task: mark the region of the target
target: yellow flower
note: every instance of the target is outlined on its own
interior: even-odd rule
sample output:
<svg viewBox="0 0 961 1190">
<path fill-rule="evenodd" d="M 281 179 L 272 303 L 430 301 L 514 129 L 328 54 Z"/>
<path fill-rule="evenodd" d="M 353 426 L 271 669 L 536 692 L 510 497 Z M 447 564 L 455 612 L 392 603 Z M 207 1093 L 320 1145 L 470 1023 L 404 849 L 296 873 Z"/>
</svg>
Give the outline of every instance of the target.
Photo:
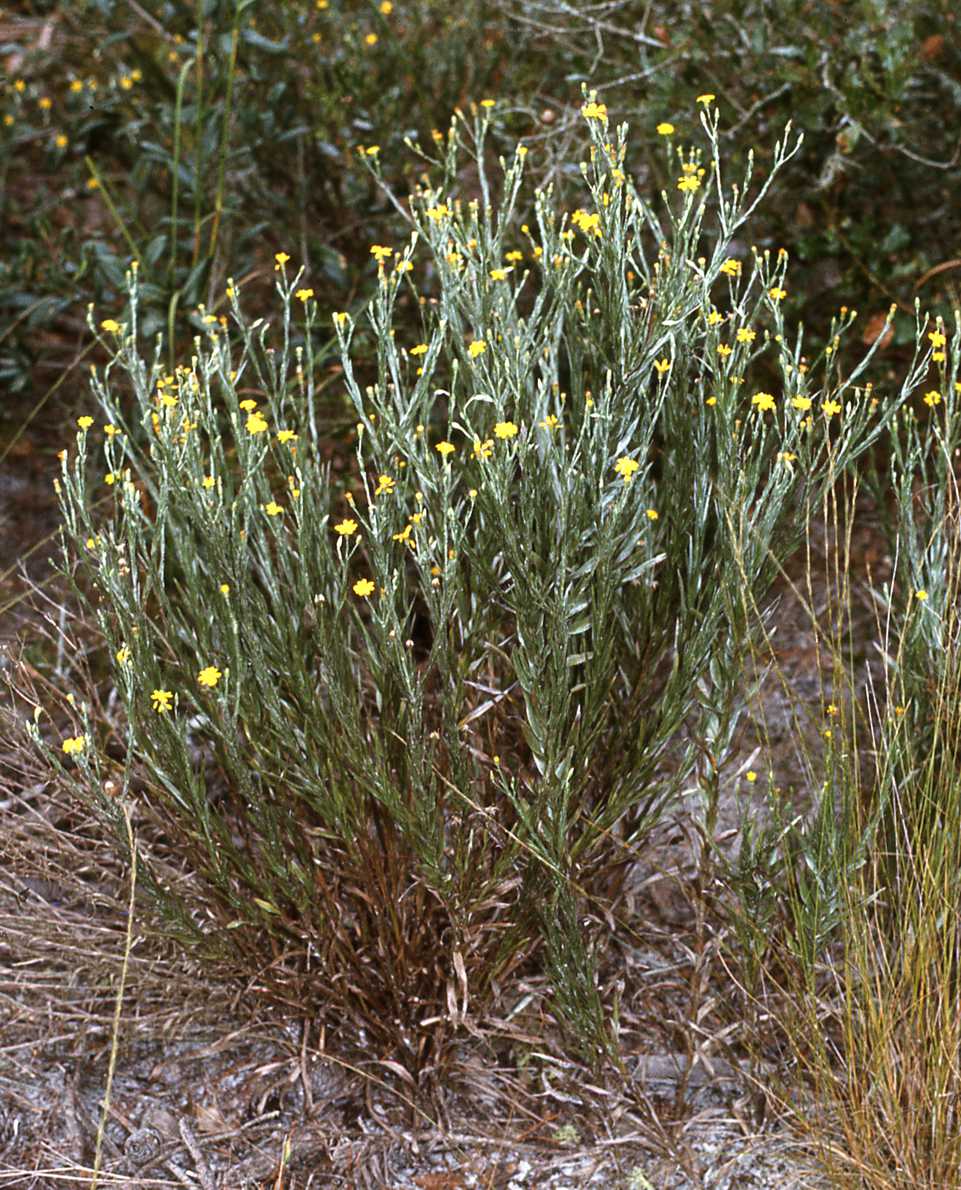
<svg viewBox="0 0 961 1190">
<path fill-rule="evenodd" d="M 391 257 L 393 253 L 393 249 L 383 245 L 375 244 L 370 247 L 370 254 L 374 256 L 378 263 L 379 263 Z"/>
<path fill-rule="evenodd" d="M 724 317 L 716 310 L 712 310 L 709 314 L 707 319 L 708 325 L 712 326 L 720 324 L 724 321 Z"/>
<path fill-rule="evenodd" d="M 607 108 L 605 104 L 592 101 L 581 107 L 581 114 L 587 119 L 594 119 L 607 120 Z"/>
<path fill-rule="evenodd" d="M 83 430 L 89 429 L 93 424 L 94 419 L 92 417 L 84 415 L 77 419 L 77 425 Z"/>
<path fill-rule="evenodd" d="M 513 421 L 503 421 L 495 424 L 494 429 L 495 436 L 499 439 L 506 440 L 515 437 L 518 433 L 518 427 Z"/>
<path fill-rule="evenodd" d="M 252 413 L 257 407 L 257 402 L 250 398 L 242 400 L 239 404 L 239 408 L 245 412 Z"/>
<path fill-rule="evenodd" d="M 662 136 L 671 136 L 675 131 L 674 125 L 669 122 L 661 122 L 656 127 L 656 132 Z"/>
<path fill-rule="evenodd" d="M 383 474 L 378 477 L 378 482 L 373 495 L 378 496 L 385 493 L 390 495 L 394 490 L 396 481 L 391 477 L 385 474 Z"/>
<path fill-rule="evenodd" d="M 829 400 L 822 403 L 820 407 L 822 412 L 829 418 L 842 412 L 842 408 L 839 402 Z"/>
<path fill-rule="evenodd" d="M 813 403 L 811 399 L 800 396 L 796 396 L 791 399 L 791 405 L 796 409 L 805 412 L 811 409 Z"/>
<path fill-rule="evenodd" d="M 283 507 L 273 501 L 271 501 L 264 505 L 264 510 L 269 517 L 274 517 L 283 513 Z"/>
<path fill-rule="evenodd" d="M 772 287 L 768 292 L 769 297 L 774 301 L 779 301 L 783 299 L 787 296 L 787 291 L 779 287 Z"/>
<path fill-rule="evenodd" d="M 206 489 L 212 489 L 215 485 L 215 477 L 212 475 L 208 475 L 203 478 L 202 482 L 202 486 Z"/>
<path fill-rule="evenodd" d="M 513 250 L 505 253 L 505 259 L 509 262 L 518 262 L 523 260 L 523 253 L 517 250 Z"/>
<path fill-rule="evenodd" d="M 101 321 L 101 329 L 109 333 L 120 333 L 122 328 L 120 323 L 111 318 Z"/>
<path fill-rule="evenodd" d="M 717 353 L 723 357 L 729 356 L 732 352 L 732 348 L 728 345 L 723 343 L 718 345 L 717 349 Z"/>
<path fill-rule="evenodd" d="M 229 595 L 230 591 L 230 586 L 226 583 L 222 583 L 219 587 L 220 593 L 225 596 Z"/>
<path fill-rule="evenodd" d="M 548 414 L 543 420 L 538 423 L 540 427 L 550 431 L 556 428 L 559 424 L 559 420 L 554 414 Z"/>
<path fill-rule="evenodd" d="M 387 16 L 391 14 L 393 10 L 393 3 L 389 0 L 382 0 L 379 6 L 379 10 L 382 15 Z"/>
<path fill-rule="evenodd" d="M 494 281 L 503 281 L 507 279 L 510 270 L 505 268 L 497 268 L 490 270 L 490 278 Z"/>
<path fill-rule="evenodd" d="M 120 477 L 120 473 L 109 472 L 105 475 L 104 482 L 109 486 L 113 486 Z"/>
<path fill-rule="evenodd" d="M 361 579 L 353 584 L 353 592 L 358 596 L 362 598 L 368 597 L 375 591 L 375 583 L 369 579 Z"/>
<path fill-rule="evenodd" d="M 150 698 L 153 708 L 158 713 L 165 713 L 170 711 L 173 697 L 172 692 L 160 689 L 156 689 L 152 691 Z"/>
<path fill-rule="evenodd" d="M 483 441 L 476 439 L 473 445 L 473 454 L 476 459 L 485 460 L 491 457 L 493 453 L 493 439 L 488 439 Z"/>
<path fill-rule="evenodd" d="M 729 257 L 720 265 L 720 272 L 732 277 L 740 275 L 742 268 L 741 262 L 733 258 Z"/>
<path fill-rule="evenodd" d="M 649 520 L 653 521 L 657 520 L 659 515 L 656 509 L 652 508 L 648 508 L 646 511 L 646 515 Z"/>
<path fill-rule="evenodd" d="M 259 411 L 254 411 L 246 420 L 245 427 L 251 435 L 258 434 L 267 431 L 269 425 Z"/>
<path fill-rule="evenodd" d="M 928 592 L 924 589 L 920 589 L 914 592 L 915 597 L 918 601 L 923 602 L 928 599 Z"/>
<path fill-rule="evenodd" d="M 283 251 L 275 253 L 275 271 L 281 270 L 286 263 L 290 260 L 290 255 Z"/>
<path fill-rule="evenodd" d="M 670 369 L 670 360 L 666 358 L 662 358 L 662 359 L 655 361 L 653 366 L 660 376 L 664 374 Z"/>
<path fill-rule="evenodd" d="M 371 32 L 365 36 L 364 40 L 367 46 L 372 46 L 376 45 L 379 39 L 377 33 Z"/>
<path fill-rule="evenodd" d="M 696 191 L 700 188 L 700 180 L 695 174 L 689 174 L 678 179 L 677 184 L 677 188 L 679 191 L 692 193 Z"/>
<path fill-rule="evenodd" d="M 472 358 L 476 358 L 484 352 L 486 351 L 487 345 L 483 339 L 475 340 L 468 345 L 468 353 Z"/>
<path fill-rule="evenodd" d="M 615 472 L 623 477 L 625 483 L 629 482 L 633 476 L 639 469 L 639 463 L 626 456 L 619 458 L 614 467 Z"/>
<path fill-rule="evenodd" d="M 746 774 L 746 780 L 750 783 L 756 783 L 758 774 L 753 770 L 749 770 Z"/>
<path fill-rule="evenodd" d="M 756 337 L 756 332 L 749 328 L 743 327 L 738 329 L 736 336 L 737 341 L 741 343 L 751 343 Z"/>
<path fill-rule="evenodd" d="M 348 318 L 348 313 L 341 311 L 332 313 L 332 318 L 336 326 L 341 327 L 345 324 Z"/>
<path fill-rule="evenodd" d="M 440 203 L 432 207 L 426 209 L 426 216 L 433 221 L 438 221 L 450 215 L 450 210 L 446 203 Z"/>
<path fill-rule="evenodd" d="M 120 665 L 129 662 L 131 656 L 129 648 L 125 645 L 119 649 L 115 655 L 116 660 Z"/>
<path fill-rule="evenodd" d="M 69 143 L 68 137 L 62 133 L 56 135 L 54 143 L 58 149 L 63 149 L 67 147 Z"/>
<path fill-rule="evenodd" d="M 198 674 L 197 679 L 200 684 L 206 687 L 211 688 L 215 687 L 223 675 L 220 670 L 212 665 L 204 668 Z"/>
<path fill-rule="evenodd" d="M 371 157 L 376 157 L 380 151 L 380 145 L 375 144 L 365 148 L 361 147 L 360 152 L 365 155 Z"/>
<path fill-rule="evenodd" d="M 283 444 L 297 440 L 298 436 L 294 431 L 287 429 L 283 429 L 278 432 L 276 436 L 277 441 Z"/>
<path fill-rule="evenodd" d="M 435 444 L 435 449 L 445 458 L 456 451 L 456 446 L 452 443 L 448 441 L 442 441 Z"/>
<path fill-rule="evenodd" d="M 399 542 L 406 543 L 410 541 L 413 528 L 412 524 L 408 523 L 403 530 L 392 535 L 393 540 Z M 410 545 L 414 545 L 412 541 Z"/>
<path fill-rule="evenodd" d="M 106 435 L 111 438 L 121 433 L 121 432 L 116 426 L 111 423 L 106 423 L 103 428 Z"/>
<path fill-rule="evenodd" d="M 358 523 L 349 517 L 334 525 L 334 531 L 343 536 L 351 536 L 358 530 Z"/>
<path fill-rule="evenodd" d="M 936 390 L 930 390 L 924 395 L 923 400 L 929 407 L 933 407 L 940 403 L 942 398 L 940 393 Z"/>
<path fill-rule="evenodd" d="M 314 297 L 314 290 L 311 288 L 301 288 L 296 291 L 295 296 L 305 304 L 310 299 Z"/>
<path fill-rule="evenodd" d="M 84 749 L 86 745 L 86 737 L 82 734 L 75 737 L 71 737 L 65 738 L 62 742 L 62 751 L 68 755 L 73 755 L 81 753 Z"/>
<path fill-rule="evenodd" d="M 761 412 L 774 410 L 777 404 L 772 394 L 764 392 L 759 392 L 752 397 L 752 404 Z"/>
<path fill-rule="evenodd" d="M 937 348 L 946 345 L 946 340 L 945 335 L 940 331 L 935 331 L 928 334 L 929 340 L 933 347 Z"/>
<path fill-rule="evenodd" d="M 707 105 L 714 101 L 716 97 L 714 93 L 705 93 L 697 96 L 696 101 L 698 104 Z"/>
<path fill-rule="evenodd" d="M 426 354 L 429 349 L 428 344 L 424 343 L 420 343 L 409 349 L 409 354 L 416 357 Z"/>
<path fill-rule="evenodd" d="M 38 101 L 38 106 L 42 109 L 40 110 L 49 111 L 52 107 L 52 101 L 48 96 L 43 96 Z"/>
<path fill-rule="evenodd" d="M 487 109 L 493 108 L 496 104 L 496 100 L 489 98 L 485 98 L 480 101 L 480 106 Z"/>
</svg>

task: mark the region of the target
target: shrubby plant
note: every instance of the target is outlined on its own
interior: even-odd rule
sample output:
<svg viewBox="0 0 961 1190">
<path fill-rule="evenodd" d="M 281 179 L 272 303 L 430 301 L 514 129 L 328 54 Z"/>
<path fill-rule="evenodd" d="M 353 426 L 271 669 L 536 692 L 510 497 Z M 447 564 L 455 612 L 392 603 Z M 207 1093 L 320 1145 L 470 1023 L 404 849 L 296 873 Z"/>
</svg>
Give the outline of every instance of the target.
<svg viewBox="0 0 961 1190">
<path fill-rule="evenodd" d="M 330 348 L 317 349 L 320 314 L 311 286 L 286 251 L 275 256 L 280 325 L 246 316 L 241 285 L 228 283 L 229 326 L 210 316 L 189 357 L 170 370 L 162 342 L 145 358 L 139 331 L 140 269 L 129 270 L 129 307 L 98 324 L 115 357 L 92 381 L 106 424 L 82 417 L 76 453 L 64 457 L 59 486 L 65 525 L 65 569 L 101 628 L 123 717 L 124 744 L 115 757 L 82 716 L 57 757 L 86 799 L 120 828 L 118 798 L 133 799 L 141 824 L 180 856 L 190 879 L 172 884 L 146 854 L 141 866 L 181 938 L 243 962 L 271 995 L 359 1019 L 411 1069 L 427 1069 L 452 1029 L 482 1016 L 517 968 L 542 954 L 562 1019 L 593 1058 L 615 1049 L 595 971 L 604 936 L 594 912 L 663 812 L 692 780 L 703 793 L 709 847 L 723 768 L 743 706 L 742 668 L 770 606 L 770 584 L 837 480 L 887 431 L 923 376 L 923 352 L 899 391 L 879 400 L 862 380 L 871 352 L 849 370 L 841 347 L 854 313 L 839 312 L 824 351 L 807 359 L 801 332 L 785 323 L 787 252 L 732 256 L 730 246 L 800 142 L 787 130 L 760 185 L 751 162 L 735 186 L 725 180 L 715 106 L 702 96 L 700 144 L 665 145 L 670 191 L 646 197 L 626 170 L 627 127 L 612 128 L 604 103 L 586 93 L 582 113 L 590 141 L 577 209 L 563 211 L 549 187 L 528 189 L 525 145 L 495 164 L 486 149 L 491 109 L 482 105 L 452 121 L 405 211 L 412 231 L 405 246 L 371 245 L 378 273 L 365 314 L 333 313 Z M 354 421 L 354 468 L 344 476 L 325 458 L 326 429 L 316 402 L 318 368 L 336 348 Z M 420 311 L 419 334 L 398 330 L 401 301 Z M 357 353 L 358 321 L 367 323 L 376 358 Z M 381 154 L 364 155 L 379 180 Z"/>
</svg>

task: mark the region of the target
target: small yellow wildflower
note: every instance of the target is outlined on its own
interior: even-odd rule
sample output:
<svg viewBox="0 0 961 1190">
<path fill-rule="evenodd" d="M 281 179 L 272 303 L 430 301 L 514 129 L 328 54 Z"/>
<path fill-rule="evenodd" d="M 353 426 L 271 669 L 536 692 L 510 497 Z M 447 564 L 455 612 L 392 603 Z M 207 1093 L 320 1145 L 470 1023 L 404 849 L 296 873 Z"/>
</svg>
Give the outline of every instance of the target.
<svg viewBox="0 0 961 1190">
<path fill-rule="evenodd" d="M 426 216 L 433 221 L 438 221 L 450 215 L 450 209 L 446 203 L 440 203 L 432 207 L 426 209 Z"/>
<path fill-rule="evenodd" d="M 720 356 L 725 357 L 729 356 L 732 352 L 732 348 L 728 345 L 722 343 L 717 346 L 717 352 Z"/>
<path fill-rule="evenodd" d="M 90 416 L 85 415 L 77 419 L 77 424 L 81 430 L 88 430 L 93 424 L 94 419 Z"/>
<path fill-rule="evenodd" d="M 813 403 L 811 399 L 801 396 L 796 396 L 791 399 L 791 406 L 800 411 L 805 412 L 811 409 Z"/>
<path fill-rule="evenodd" d="M 767 292 L 772 301 L 779 301 L 784 299 L 787 295 L 787 291 L 780 287 L 773 287 Z"/>
<path fill-rule="evenodd" d="M 677 184 L 677 190 L 690 193 L 696 192 L 700 187 L 700 180 L 695 174 L 688 174 L 678 179 Z"/>
<path fill-rule="evenodd" d="M 173 695 L 170 691 L 160 689 L 156 689 L 152 691 L 150 698 L 153 708 L 158 713 L 165 713 L 171 710 Z"/>
<path fill-rule="evenodd" d="M 704 93 L 696 97 L 696 102 L 705 106 L 713 102 L 716 98 L 715 93 Z"/>
<path fill-rule="evenodd" d="M 347 518 L 334 525 L 334 531 L 340 535 L 349 537 L 357 532 L 358 524 L 353 518 Z"/>
<path fill-rule="evenodd" d="M 376 496 L 383 494 L 391 494 L 394 490 L 396 482 L 393 478 L 385 474 L 381 474 L 378 479 L 378 483 L 373 494 Z"/>
<path fill-rule="evenodd" d="M 480 339 L 470 343 L 468 347 L 468 352 L 471 358 L 476 358 L 487 350 L 486 340 Z"/>
<path fill-rule="evenodd" d="M 928 592 L 924 589 L 920 589 L 915 591 L 914 595 L 918 601 L 923 602 L 928 599 Z"/>
<path fill-rule="evenodd" d="M 101 329 L 109 333 L 120 333 L 122 328 L 120 323 L 111 318 L 109 318 L 102 321 L 100 325 Z"/>
<path fill-rule="evenodd" d="M 829 400 L 822 403 L 820 407 L 825 416 L 829 418 L 842 412 L 842 408 L 839 402 Z"/>
<path fill-rule="evenodd" d="M 713 326 L 720 324 L 724 321 L 724 317 L 716 310 L 712 310 L 709 314 L 707 319 L 708 325 Z"/>
<path fill-rule="evenodd" d="M 375 583 L 369 579 L 361 579 L 353 584 L 353 592 L 358 596 L 362 598 L 367 598 L 375 591 Z"/>
<path fill-rule="evenodd" d="M 770 411 L 776 408 L 776 402 L 772 394 L 765 392 L 758 392 L 752 398 L 752 404 L 761 412 Z"/>
<path fill-rule="evenodd" d="M 648 508 L 646 511 L 646 515 L 649 520 L 654 521 L 658 519 L 659 515 L 656 509 L 652 508 Z"/>
<path fill-rule="evenodd" d="M 488 439 L 483 441 L 476 439 L 473 445 L 473 454 L 475 459 L 482 460 L 489 459 L 493 453 L 493 439 Z"/>
<path fill-rule="evenodd" d="M 758 774 L 753 770 L 749 770 L 746 774 L 746 780 L 750 783 L 754 784 L 757 780 Z"/>
<path fill-rule="evenodd" d="M 365 44 L 371 47 L 377 44 L 379 39 L 377 33 L 371 32 L 364 37 Z"/>
<path fill-rule="evenodd" d="M 310 299 L 314 297 L 314 292 L 313 288 L 304 287 L 297 290 L 295 296 L 305 304 Z"/>
<path fill-rule="evenodd" d="M 229 595 L 230 591 L 230 586 L 226 583 L 222 583 L 219 587 L 220 593 L 225 596 Z"/>
<path fill-rule="evenodd" d="M 420 343 L 409 349 L 409 355 L 417 357 L 426 354 L 429 349 L 428 344 L 424 343 Z"/>
<path fill-rule="evenodd" d="M 203 478 L 202 483 L 203 488 L 208 489 L 212 489 L 215 485 L 215 475 L 208 475 Z"/>
<path fill-rule="evenodd" d="M 538 423 L 540 427 L 550 431 L 554 430 L 559 424 L 559 419 L 553 414 L 548 414 L 543 420 Z"/>
<path fill-rule="evenodd" d="M 670 368 L 670 361 L 667 357 L 654 361 L 654 369 L 657 371 L 659 375 L 664 375 Z"/>
<path fill-rule="evenodd" d="M 375 244 L 370 247 L 370 254 L 374 256 L 378 263 L 390 258 L 393 253 L 393 249 L 388 246 Z"/>
<path fill-rule="evenodd" d="M 930 407 L 933 407 L 940 403 L 942 399 L 940 392 L 936 390 L 930 390 L 923 396 L 924 403 Z"/>
<path fill-rule="evenodd" d="M 515 437 L 518 433 L 518 427 L 513 421 L 502 421 L 495 424 L 494 429 L 495 436 L 499 439 L 506 440 Z"/>
<path fill-rule="evenodd" d="M 59 149 L 65 149 L 69 143 L 68 137 L 62 133 L 58 133 L 54 139 L 55 146 Z"/>
<path fill-rule="evenodd" d="M 284 265 L 292 258 L 284 251 L 279 252 L 275 253 L 275 271 L 279 271 L 283 269 Z"/>
<path fill-rule="evenodd" d="M 273 517 L 277 516 L 283 513 L 283 507 L 274 501 L 271 501 L 264 505 L 264 510 L 268 516 Z"/>
<path fill-rule="evenodd" d="M 86 745 L 86 737 L 82 734 L 75 737 L 69 737 L 64 739 L 61 746 L 64 753 L 68 755 L 75 755 L 83 752 Z"/>
<path fill-rule="evenodd" d="M 341 327 L 347 322 L 348 316 L 347 312 L 340 311 L 332 313 L 332 318 L 336 326 Z"/>
<path fill-rule="evenodd" d="M 452 443 L 446 440 L 437 443 L 434 448 L 446 459 L 448 456 L 456 451 L 456 446 Z"/>
<path fill-rule="evenodd" d="M 250 398 L 246 398 L 239 403 L 239 408 L 245 412 L 252 413 L 257 407 L 257 401 Z"/>
<path fill-rule="evenodd" d="M 246 430 L 252 435 L 261 433 L 268 430 L 268 423 L 259 411 L 254 411 L 247 419 L 245 425 Z"/>
<path fill-rule="evenodd" d="M 116 426 L 111 423 L 106 423 L 103 428 L 106 435 L 111 438 L 120 434 L 121 432 Z"/>
<path fill-rule="evenodd" d="M 295 432 L 289 429 L 279 430 L 276 436 L 276 440 L 282 444 L 297 440 L 298 436 Z"/>
<path fill-rule="evenodd" d="M 511 269 L 503 268 L 496 268 L 491 270 L 490 271 L 490 277 L 494 282 L 506 280 Z"/>
<path fill-rule="evenodd" d="M 937 330 L 928 334 L 928 338 L 932 346 L 936 348 L 944 346 L 946 343 L 946 337 L 941 331 Z"/>
<path fill-rule="evenodd" d="M 662 136 L 670 136 L 675 132 L 675 128 L 673 124 L 667 121 L 659 123 L 656 127 L 656 132 Z"/>
<path fill-rule="evenodd" d="M 638 462 L 626 456 L 622 456 L 616 463 L 614 467 L 615 472 L 623 477 L 625 483 L 629 483 L 634 474 L 638 471 L 640 466 Z"/>
<path fill-rule="evenodd" d="M 129 661 L 131 656 L 130 649 L 125 645 L 119 649 L 115 655 L 116 661 L 120 664 L 125 664 Z"/>
<path fill-rule="evenodd" d="M 211 665 L 202 669 L 198 674 L 197 679 L 200 684 L 208 688 L 214 688 L 222 677 L 221 671 L 215 666 Z"/>
<path fill-rule="evenodd" d="M 393 10 L 393 3 L 389 0 L 382 0 L 379 6 L 379 10 L 382 15 L 387 16 L 391 14 Z"/>
<path fill-rule="evenodd" d="M 608 115 L 606 104 L 592 101 L 581 107 L 581 114 L 587 119 L 595 119 L 606 120 Z"/>
<path fill-rule="evenodd" d="M 728 276 L 734 277 L 740 275 L 742 268 L 741 262 L 729 256 L 720 266 L 720 272 Z"/>
<path fill-rule="evenodd" d="M 43 96 L 38 101 L 38 106 L 44 111 L 49 111 L 52 107 L 52 101 L 48 96 Z"/>
<path fill-rule="evenodd" d="M 751 343 L 756 337 L 756 332 L 752 329 L 745 327 L 737 329 L 736 338 L 739 343 Z"/>
</svg>

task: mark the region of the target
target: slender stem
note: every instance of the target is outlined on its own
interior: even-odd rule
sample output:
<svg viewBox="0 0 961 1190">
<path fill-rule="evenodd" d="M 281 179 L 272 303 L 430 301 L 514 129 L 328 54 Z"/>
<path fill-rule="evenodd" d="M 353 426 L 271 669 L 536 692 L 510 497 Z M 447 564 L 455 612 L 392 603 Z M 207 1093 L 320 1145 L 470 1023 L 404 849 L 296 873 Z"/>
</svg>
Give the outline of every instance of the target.
<svg viewBox="0 0 961 1190">
<path fill-rule="evenodd" d="M 194 59 L 189 59 L 182 68 L 178 80 L 175 108 L 171 208 L 171 238 L 170 257 L 168 269 L 168 287 L 174 287 L 176 274 L 176 262 L 179 239 L 178 214 L 180 172 L 180 161 L 182 141 L 182 114 L 183 96 L 187 74 L 194 64 Z"/>
<path fill-rule="evenodd" d="M 226 92 L 218 157 L 218 169 L 213 220 L 208 250 L 208 259 L 213 261 L 216 250 L 222 212 L 225 177 L 225 166 L 229 145 L 229 127 L 232 111 L 232 103 L 238 53 L 241 7 L 240 0 L 235 0 L 235 7 L 226 88 Z"/>
</svg>

